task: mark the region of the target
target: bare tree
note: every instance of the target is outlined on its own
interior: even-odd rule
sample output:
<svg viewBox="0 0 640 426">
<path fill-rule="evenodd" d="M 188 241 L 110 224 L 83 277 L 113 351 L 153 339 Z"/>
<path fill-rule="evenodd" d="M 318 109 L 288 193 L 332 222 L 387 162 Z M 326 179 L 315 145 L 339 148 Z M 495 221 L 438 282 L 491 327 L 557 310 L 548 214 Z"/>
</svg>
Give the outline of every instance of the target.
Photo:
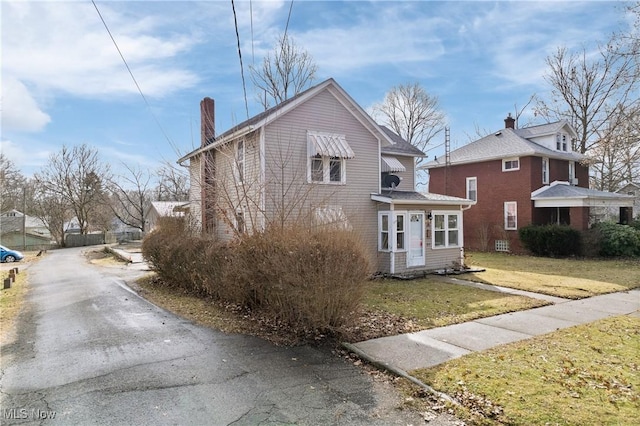
<svg viewBox="0 0 640 426">
<path fill-rule="evenodd" d="M 0 212 L 5 212 L 12 209 L 21 210 L 23 201 L 23 193 L 26 183 L 26 179 L 11 160 L 8 159 L 4 154 L 0 153 Z"/>
<path fill-rule="evenodd" d="M 388 126 L 404 139 L 422 151 L 427 152 L 429 146 L 434 138 L 445 130 L 446 122 L 445 114 L 440 109 L 439 101 L 437 97 L 429 94 L 418 82 L 410 84 L 394 86 L 387 93 L 383 102 L 373 107 L 374 115 L 382 117 L 383 124 Z M 416 166 L 424 162 L 424 157 L 416 160 Z"/>
<path fill-rule="evenodd" d="M 638 86 L 638 81 L 634 77 L 634 62 L 632 57 L 619 55 L 610 47 L 600 49 L 595 60 L 584 47 L 581 52 L 573 53 L 562 47 L 547 59 L 549 70 L 545 78 L 552 88 L 551 100 L 539 100 L 536 111 L 548 119 L 565 119 L 571 123 L 578 133 L 578 139 L 574 143 L 573 149 L 584 154 L 599 142 L 596 138 L 598 132 L 611 121 L 616 105 L 627 105 L 631 102 L 637 102 L 637 98 L 633 95 Z"/>
<path fill-rule="evenodd" d="M 598 133 L 598 144 L 591 150 L 591 156 L 597 160 L 592 167 L 592 186 L 598 190 L 615 191 L 625 184 L 640 180 L 640 110 L 636 108 L 630 110 L 618 105 L 614 114 L 610 115 L 610 121 Z"/>
<path fill-rule="evenodd" d="M 41 220 L 47 228 L 58 246 L 65 247 L 64 237 L 66 230 L 65 226 L 73 218 L 73 212 L 68 203 L 61 195 L 43 191 L 35 179 L 30 179 L 27 184 L 25 194 L 27 199 L 28 213 Z"/>
<path fill-rule="evenodd" d="M 156 194 L 155 197 L 157 201 L 189 201 L 189 177 L 183 170 L 179 169 L 168 163 L 164 163 L 157 171 L 158 184 L 155 190 Z"/>
<path fill-rule="evenodd" d="M 316 77 L 317 67 L 311 55 L 305 50 L 298 47 L 290 36 L 284 34 L 278 38 L 274 49 L 265 56 L 260 67 L 250 66 L 251 78 L 256 89 L 258 100 L 265 110 L 272 106 L 276 105 L 308 88 Z"/>
<path fill-rule="evenodd" d="M 145 213 L 151 201 L 153 193 L 150 186 L 151 178 L 149 174 L 138 167 L 132 167 L 128 165 L 124 165 L 128 173 L 110 181 L 109 186 L 111 204 L 110 202 L 111 209 L 116 218 L 126 225 L 138 229 L 144 233 L 146 221 Z"/>
<path fill-rule="evenodd" d="M 87 234 L 92 220 L 97 220 L 105 200 L 105 185 L 110 179 L 110 168 L 101 162 L 98 155 L 98 151 L 84 144 L 70 149 L 64 145 L 60 152 L 52 154 L 47 165 L 38 173 L 33 176 L 38 187 L 46 199 L 50 198 L 60 201 L 64 201 L 73 212 L 80 226 L 80 233 Z"/>
</svg>

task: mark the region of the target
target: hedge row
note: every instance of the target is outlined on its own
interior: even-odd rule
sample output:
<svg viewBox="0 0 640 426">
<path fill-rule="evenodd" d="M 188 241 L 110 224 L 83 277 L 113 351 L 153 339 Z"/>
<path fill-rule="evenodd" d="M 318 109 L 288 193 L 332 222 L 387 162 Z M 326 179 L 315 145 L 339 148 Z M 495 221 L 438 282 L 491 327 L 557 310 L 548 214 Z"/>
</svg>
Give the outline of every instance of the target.
<svg viewBox="0 0 640 426">
<path fill-rule="evenodd" d="M 316 232 L 302 228 L 275 228 L 245 236 L 236 242 L 224 244 L 186 232 L 185 228 L 169 221 L 145 238 L 142 248 L 143 254 L 151 266 L 167 285 L 182 287 L 225 302 L 229 302 L 255 311 L 301 335 L 330 333 L 344 324 L 356 310 L 362 298 L 365 283 L 369 275 L 369 267 L 361 245 L 353 233 L 346 231 L 330 231 Z"/>
</svg>

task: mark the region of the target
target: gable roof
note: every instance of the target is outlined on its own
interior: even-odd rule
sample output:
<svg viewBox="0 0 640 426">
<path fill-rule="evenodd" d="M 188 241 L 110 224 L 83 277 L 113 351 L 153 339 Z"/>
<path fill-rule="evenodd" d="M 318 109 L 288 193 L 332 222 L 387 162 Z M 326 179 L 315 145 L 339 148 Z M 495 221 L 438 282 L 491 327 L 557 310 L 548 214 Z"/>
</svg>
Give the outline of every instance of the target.
<svg viewBox="0 0 640 426">
<path fill-rule="evenodd" d="M 560 121 L 527 127 L 523 128 L 515 129 L 516 134 L 524 138 L 530 138 L 550 135 L 554 135 L 564 128 L 570 133 L 572 138 L 577 138 L 577 134 L 571 125 L 565 120 L 560 120 Z"/>
<path fill-rule="evenodd" d="M 567 125 L 565 120 L 554 123 L 520 129 L 505 128 L 461 147 L 450 153 L 450 164 L 454 165 L 459 164 L 472 163 L 512 157 L 536 156 L 573 161 L 582 161 L 586 159 L 585 155 L 574 152 L 563 152 L 552 150 L 530 140 L 530 138 L 554 133 Z M 445 158 L 443 156 L 418 167 L 422 169 L 445 167 Z"/>
<path fill-rule="evenodd" d="M 334 96 L 339 99 L 344 106 L 349 111 L 370 131 L 378 136 L 383 145 L 394 145 L 394 141 L 390 137 L 351 97 L 332 77 L 284 101 L 279 104 L 248 119 L 242 122 L 221 134 L 204 146 L 193 151 L 184 156 L 177 161 L 179 164 L 201 153 L 222 145 L 240 136 L 254 131 L 262 127 L 280 117 L 305 102 L 312 98 L 322 91 L 327 90 Z"/>
</svg>

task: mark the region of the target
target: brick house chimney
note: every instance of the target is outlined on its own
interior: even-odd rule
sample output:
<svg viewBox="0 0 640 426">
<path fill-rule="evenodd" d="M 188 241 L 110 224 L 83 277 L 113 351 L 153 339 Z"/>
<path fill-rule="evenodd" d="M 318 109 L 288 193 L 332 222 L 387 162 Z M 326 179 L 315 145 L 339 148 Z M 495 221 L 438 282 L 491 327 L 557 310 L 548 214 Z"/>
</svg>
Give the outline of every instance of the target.
<svg viewBox="0 0 640 426">
<path fill-rule="evenodd" d="M 212 142 L 215 137 L 215 105 L 214 100 L 206 96 L 200 103 L 201 121 L 201 147 L 207 145 Z"/>
<path fill-rule="evenodd" d="M 515 119 L 511 117 L 511 113 L 509 113 L 507 119 L 506 117 L 504 121 L 505 123 L 505 128 L 515 129 Z"/>
</svg>

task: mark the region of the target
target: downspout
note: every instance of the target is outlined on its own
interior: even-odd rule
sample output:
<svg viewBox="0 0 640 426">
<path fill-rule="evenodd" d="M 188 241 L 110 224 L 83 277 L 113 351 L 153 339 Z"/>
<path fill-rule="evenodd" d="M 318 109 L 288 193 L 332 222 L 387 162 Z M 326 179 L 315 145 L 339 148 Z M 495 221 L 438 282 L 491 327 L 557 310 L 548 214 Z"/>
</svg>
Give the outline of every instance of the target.
<svg viewBox="0 0 640 426">
<path fill-rule="evenodd" d="M 461 210 L 462 214 L 461 216 L 462 222 L 462 226 L 460 227 L 461 237 L 461 241 L 464 242 L 464 215 L 464 211 L 468 210 L 474 205 L 469 205 L 465 207 L 461 205 Z M 460 263 L 461 267 L 465 267 L 464 259 L 465 255 L 464 248 L 464 243 L 460 245 Z"/>
<path fill-rule="evenodd" d="M 265 138 L 265 129 L 263 126 L 260 131 L 259 142 L 260 169 L 261 193 L 261 198 L 259 203 L 261 211 L 261 230 L 264 231 L 266 226 L 266 200 L 266 162 L 265 155 L 266 157 Z"/>
</svg>

